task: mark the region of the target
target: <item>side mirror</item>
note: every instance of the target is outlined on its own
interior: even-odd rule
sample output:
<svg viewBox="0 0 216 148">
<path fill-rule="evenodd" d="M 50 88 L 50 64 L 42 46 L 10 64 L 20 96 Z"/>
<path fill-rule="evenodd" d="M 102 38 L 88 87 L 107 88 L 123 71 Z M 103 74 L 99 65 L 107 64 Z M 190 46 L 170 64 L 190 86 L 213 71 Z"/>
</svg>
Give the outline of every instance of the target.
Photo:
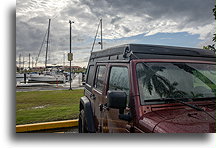
<svg viewBox="0 0 216 148">
<path fill-rule="evenodd" d="M 108 107 L 110 108 L 119 109 L 119 110 L 121 113 L 123 109 L 123 112 L 126 107 L 127 99 L 127 94 L 123 91 L 110 91 L 110 89 L 107 93 L 108 103 Z"/>
</svg>

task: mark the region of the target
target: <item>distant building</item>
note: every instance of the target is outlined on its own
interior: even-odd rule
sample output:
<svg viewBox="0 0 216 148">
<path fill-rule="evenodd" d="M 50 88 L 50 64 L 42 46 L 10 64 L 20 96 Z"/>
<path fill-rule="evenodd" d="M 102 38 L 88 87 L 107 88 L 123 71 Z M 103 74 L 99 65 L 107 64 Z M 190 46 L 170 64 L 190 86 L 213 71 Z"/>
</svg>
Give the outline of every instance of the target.
<svg viewBox="0 0 216 148">
<path fill-rule="evenodd" d="M 46 69 L 49 70 L 47 69 L 58 68 L 56 69 L 61 70 L 69 72 L 70 70 L 70 66 L 60 66 L 54 65 L 56 66 L 47 66 Z M 79 66 L 71 66 L 72 70 L 72 72 L 85 72 L 86 68 L 83 67 L 83 68 Z M 40 72 L 44 71 L 44 67 L 34 67 L 29 70 L 36 72 Z M 17 70 L 18 72 L 23 71 L 23 68 L 21 68 L 17 67 Z"/>
<path fill-rule="evenodd" d="M 74 71 L 82 71 L 84 69 L 82 67 L 78 66 L 71 66 L 73 72 Z M 70 70 L 70 66 L 65 66 L 64 65 L 63 70 L 68 71 Z"/>
</svg>

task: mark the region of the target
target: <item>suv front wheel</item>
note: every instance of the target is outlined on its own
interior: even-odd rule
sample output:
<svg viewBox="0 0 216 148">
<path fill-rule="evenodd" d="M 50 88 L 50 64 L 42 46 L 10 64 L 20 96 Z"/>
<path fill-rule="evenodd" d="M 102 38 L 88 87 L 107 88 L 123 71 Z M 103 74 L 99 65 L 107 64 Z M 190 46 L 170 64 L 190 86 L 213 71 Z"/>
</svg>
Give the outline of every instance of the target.
<svg viewBox="0 0 216 148">
<path fill-rule="evenodd" d="M 79 130 L 79 133 L 87 133 L 88 132 L 86 126 L 86 122 L 84 110 L 81 110 L 79 116 L 79 122 L 78 126 Z"/>
</svg>

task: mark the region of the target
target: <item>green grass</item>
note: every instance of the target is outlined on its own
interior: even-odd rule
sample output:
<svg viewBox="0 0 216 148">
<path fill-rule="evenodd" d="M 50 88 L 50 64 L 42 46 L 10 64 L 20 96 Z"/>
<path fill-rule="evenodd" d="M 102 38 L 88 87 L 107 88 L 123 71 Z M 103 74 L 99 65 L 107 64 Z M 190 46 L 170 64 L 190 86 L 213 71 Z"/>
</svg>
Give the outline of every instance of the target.
<svg viewBox="0 0 216 148">
<path fill-rule="evenodd" d="M 45 91 L 23 92 L 16 92 L 16 123 L 17 125 L 21 124 L 25 124 L 36 123 L 54 121 L 67 120 L 74 119 L 78 118 L 79 110 L 79 101 L 81 96 L 83 96 L 83 90 L 59 90 L 55 91 Z"/>
</svg>

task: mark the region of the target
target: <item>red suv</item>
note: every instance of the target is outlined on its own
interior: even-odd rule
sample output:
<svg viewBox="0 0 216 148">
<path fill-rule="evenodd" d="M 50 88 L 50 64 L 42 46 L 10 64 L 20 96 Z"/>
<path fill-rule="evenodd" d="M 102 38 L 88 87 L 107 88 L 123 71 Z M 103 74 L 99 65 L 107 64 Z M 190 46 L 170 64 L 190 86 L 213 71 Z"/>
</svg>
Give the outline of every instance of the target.
<svg viewBox="0 0 216 148">
<path fill-rule="evenodd" d="M 80 99 L 79 133 L 92 133 L 96 132 L 107 133 L 115 133 L 119 132 L 128 133 L 216 133 L 215 124 L 216 76 L 216 57 L 214 52 L 201 49 L 177 47 L 153 45 L 132 44 L 128 44 L 91 53 L 86 78 L 86 82 L 84 92 L 85 96 Z"/>
</svg>

